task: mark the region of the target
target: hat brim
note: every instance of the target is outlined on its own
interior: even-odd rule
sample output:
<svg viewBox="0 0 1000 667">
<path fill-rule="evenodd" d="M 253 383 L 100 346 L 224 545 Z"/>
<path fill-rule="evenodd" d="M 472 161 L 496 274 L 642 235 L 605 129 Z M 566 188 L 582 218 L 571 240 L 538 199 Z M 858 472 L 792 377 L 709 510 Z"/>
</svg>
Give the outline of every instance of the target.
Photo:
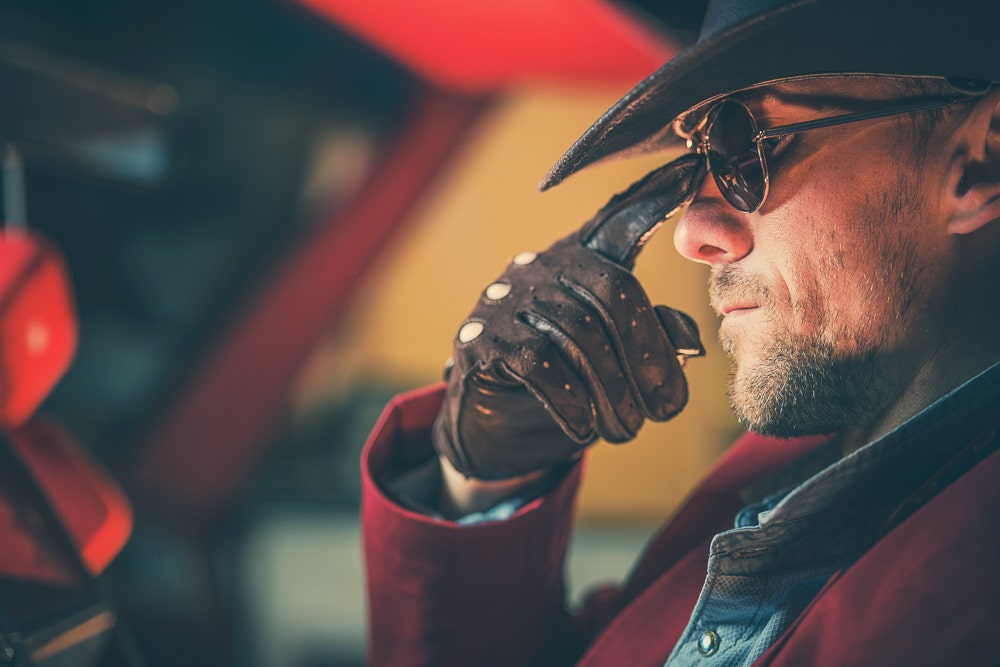
<svg viewBox="0 0 1000 667">
<path fill-rule="evenodd" d="M 944 77 L 992 81 L 1000 79 L 1000 43 L 995 34 L 1000 16 L 1000 4 L 992 0 L 953 0 L 946 5 L 938 0 L 801 0 L 758 15 L 751 19 L 704 37 L 634 87 L 591 126 L 554 165 L 538 187 L 544 191 L 580 169 L 603 160 L 663 150 L 677 145 L 671 123 L 681 114 L 704 103 L 757 85 L 806 76 L 849 74 Z"/>
</svg>

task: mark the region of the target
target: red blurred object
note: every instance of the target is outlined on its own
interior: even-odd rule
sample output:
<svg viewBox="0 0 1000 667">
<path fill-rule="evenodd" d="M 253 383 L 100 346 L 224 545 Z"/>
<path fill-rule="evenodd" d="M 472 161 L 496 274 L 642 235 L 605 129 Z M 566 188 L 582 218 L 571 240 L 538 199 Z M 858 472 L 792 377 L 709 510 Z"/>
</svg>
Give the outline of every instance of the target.
<svg viewBox="0 0 1000 667">
<path fill-rule="evenodd" d="M 65 260 L 55 246 L 33 232 L 15 230 L 0 232 L 0 429 L 6 432 L 13 447 L 79 549 L 82 560 L 94 575 L 103 570 L 123 547 L 132 529 L 131 505 L 112 478 L 69 433 L 54 424 L 31 417 L 70 366 L 78 341 L 76 310 L 71 281 Z M 56 580 L 73 575 L 59 558 L 54 560 L 20 518 L 32 504 L 32 499 L 0 497 L 0 572 L 13 576 Z"/>
<path fill-rule="evenodd" d="M 10 434 L 10 442 L 32 475 L 79 550 L 81 558 L 91 573 L 96 575 L 103 571 L 124 546 L 131 532 L 133 521 L 131 505 L 114 480 L 66 430 L 49 421 L 34 420 Z M 0 495 L 0 535 L 4 545 L 0 552 L 0 571 L 6 575 L 46 580 L 73 579 L 76 573 L 66 570 L 64 561 L 52 559 L 52 555 L 40 547 L 32 534 L 25 532 L 15 518 L 24 508 L 8 506 Z"/>
<path fill-rule="evenodd" d="M 480 2 L 465 0 L 368 0 L 297 0 L 330 21 L 353 32 L 433 82 L 460 91 L 482 93 L 524 80 L 634 82 L 649 74 L 678 52 L 678 47 L 617 6 L 603 0 L 508 0 L 504 2 Z"/>
<path fill-rule="evenodd" d="M 0 232 L 0 371 L 0 427 L 9 430 L 17 427 L 30 416 L 67 370 L 76 348 L 77 340 L 76 314 L 67 267 L 61 255 L 52 245 L 37 235 L 18 231 Z"/>
</svg>

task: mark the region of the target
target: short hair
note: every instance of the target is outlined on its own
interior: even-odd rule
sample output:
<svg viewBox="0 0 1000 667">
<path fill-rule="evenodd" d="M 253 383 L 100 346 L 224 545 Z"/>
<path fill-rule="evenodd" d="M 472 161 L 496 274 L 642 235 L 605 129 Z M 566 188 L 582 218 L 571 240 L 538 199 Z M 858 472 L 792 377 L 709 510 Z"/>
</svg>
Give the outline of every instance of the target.
<svg viewBox="0 0 1000 667">
<path fill-rule="evenodd" d="M 916 140 L 918 149 L 925 149 L 934 132 L 942 122 L 960 112 L 961 106 L 946 106 L 923 110 L 913 113 L 899 116 L 898 123 L 901 128 L 910 131 Z M 944 97 L 959 92 L 947 80 L 939 78 L 926 78 L 908 77 L 906 78 L 889 78 L 885 80 L 890 92 L 902 99 Z"/>
</svg>

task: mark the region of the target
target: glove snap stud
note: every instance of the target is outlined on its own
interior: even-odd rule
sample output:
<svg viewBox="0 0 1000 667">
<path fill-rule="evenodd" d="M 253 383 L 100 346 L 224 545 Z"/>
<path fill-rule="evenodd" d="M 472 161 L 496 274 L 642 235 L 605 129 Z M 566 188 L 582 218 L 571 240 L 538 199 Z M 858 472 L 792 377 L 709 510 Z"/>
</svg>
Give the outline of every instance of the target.
<svg viewBox="0 0 1000 667">
<path fill-rule="evenodd" d="M 519 266 L 523 266 L 527 265 L 531 263 L 537 258 L 537 254 L 533 252 L 522 252 L 517 255 L 512 259 L 512 263 Z"/>
<path fill-rule="evenodd" d="M 484 292 L 486 297 L 491 300 L 499 300 L 507 296 L 511 291 L 511 285 L 509 284 L 497 282 L 488 286 Z"/>
<path fill-rule="evenodd" d="M 470 321 L 461 327 L 458 333 L 458 339 L 460 343 L 467 343 L 477 338 L 483 332 L 484 328 L 483 323 L 476 321 Z"/>
</svg>

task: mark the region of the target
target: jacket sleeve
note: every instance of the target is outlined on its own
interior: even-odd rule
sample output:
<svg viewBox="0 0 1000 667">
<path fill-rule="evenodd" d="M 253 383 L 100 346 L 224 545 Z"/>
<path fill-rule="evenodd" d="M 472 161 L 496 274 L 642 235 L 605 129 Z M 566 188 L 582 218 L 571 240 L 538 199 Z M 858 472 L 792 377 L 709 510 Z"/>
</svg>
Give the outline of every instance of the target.
<svg viewBox="0 0 1000 667">
<path fill-rule="evenodd" d="M 463 526 L 425 516 L 402 507 L 385 494 L 383 481 L 394 472 L 433 456 L 429 431 L 441 401 L 441 385 L 400 395 L 388 405 L 362 453 L 362 524 L 369 597 L 369 664 L 373 667 L 413 666 L 571 664 L 581 650 L 574 620 L 565 610 L 562 569 L 581 469 L 577 465 L 549 494 L 530 502 L 506 521 Z"/>
</svg>

